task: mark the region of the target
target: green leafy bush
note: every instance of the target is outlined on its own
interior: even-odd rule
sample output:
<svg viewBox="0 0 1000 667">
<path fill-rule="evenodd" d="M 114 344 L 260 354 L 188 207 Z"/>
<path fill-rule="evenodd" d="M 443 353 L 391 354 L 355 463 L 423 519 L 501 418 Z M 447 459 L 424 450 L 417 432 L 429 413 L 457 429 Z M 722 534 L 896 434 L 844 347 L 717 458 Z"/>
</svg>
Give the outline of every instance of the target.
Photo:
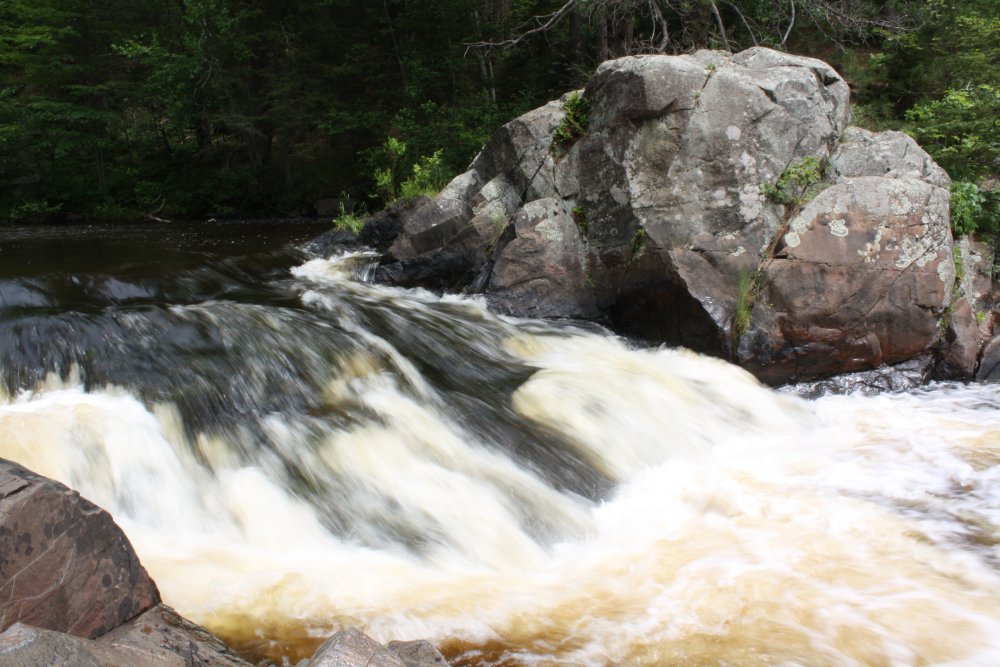
<svg viewBox="0 0 1000 667">
<path fill-rule="evenodd" d="M 401 184 L 400 191 L 402 198 L 408 198 L 422 195 L 434 197 L 450 180 L 450 175 L 443 163 L 442 150 L 438 149 L 431 156 L 423 156 L 412 166 L 412 175 Z"/>
<path fill-rule="evenodd" d="M 8 214 L 9 221 L 16 223 L 36 223 L 43 222 L 54 214 L 59 212 L 62 208 L 61 204 L 51 204 L 46 200 L 31 200 L 22 202 L 11 207 Z"/>
<path fill-rule="evenodd" d="M 400 160 L 406 151 L 406 143 L 390 135 L 385 141 L 378 152 L 378 156 L 372 160 L 378 162 L 373 171 L 373 178 L 375 182 L 376 190 L 375 196 L 387 204 L 394 202 L 398 199 L 398 169 Z"/>
<path fill-rule="evenodd" d="M 906 112 L 907 130 L 934 159 L 954 177 L 975 180 L 996 170 L 1000 160 L 1000 87 L 989 85 L 979 85 L 958 90 L 947 90 L 943 97 L 914 107 Z"/>
<path fill-rule="evenodd" d="M 966 181 L 955 181 L 951 187 L 951 227 L 956 235 L 964 235 L 977 233 L 981 234 L 996 235 L 1000 234 L 1000 191 L 984 191 L 974 183 Z"/>
</svg>

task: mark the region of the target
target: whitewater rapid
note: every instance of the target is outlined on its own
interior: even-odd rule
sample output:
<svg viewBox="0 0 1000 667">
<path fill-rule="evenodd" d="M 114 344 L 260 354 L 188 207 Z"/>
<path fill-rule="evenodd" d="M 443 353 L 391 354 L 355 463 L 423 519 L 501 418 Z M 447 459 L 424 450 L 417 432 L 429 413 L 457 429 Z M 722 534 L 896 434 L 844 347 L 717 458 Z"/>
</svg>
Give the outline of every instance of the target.
<svg viewBox="0 0 1000 667">
<path fill-rule="evenodd" d="M 995 385 L 938 385 L 905 393 L 803 399 L 766 388 L 736 366 L 681 350 L 639 348 L 597 331 L 496 317 L 477 301 L 365 284 L 365 257 L 312 259 L 293 270 L 294 291 L 303 307 L 350 337 L 333 352 L 299 343 L 330 370 L 309 407 L 261 410 L 210 429 L 193 429 L 176 402 L 150 399 L 129 386 L 88 386 L 70 372 L 0 398 L 0 455 L 67 484 L 110 511 L 129 536 L 168 604 L 253 655 L 298 661 L 334 630 L 357 624 L 378 640 L 428 638 L 459 664 L 602 665 L 1000 665 L 1000 389 Z M 451 378 L 481 358 L 522 370 L 462 391 Z M 456 335 L 434 356 L 401 349 L 394 336 L 417 336 L 421 327 Z M 184 306 L 183 317 L 247 318 L 222 301 Z M 252 315 L 294 341 L 297 329 L 285 313 L 251 308 Z"/>
</svg>

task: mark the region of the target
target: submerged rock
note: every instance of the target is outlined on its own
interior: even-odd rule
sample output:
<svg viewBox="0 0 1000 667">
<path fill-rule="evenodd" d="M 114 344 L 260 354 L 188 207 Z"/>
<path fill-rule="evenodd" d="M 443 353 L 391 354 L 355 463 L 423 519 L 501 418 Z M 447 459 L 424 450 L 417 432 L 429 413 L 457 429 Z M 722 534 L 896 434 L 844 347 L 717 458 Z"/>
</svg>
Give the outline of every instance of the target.
<svg viewBox="0 0 1000 667">
<path fill-rule="evenodd" d="M 948 176 L 910 137 L 898 132 L 873 133 L 849 126 L 849 89 L 841 76 L 824 62 L 757 47 L 737 54 L 709 51 L 681 56 L 634 56 L 602 63 L 583 91 L 582 104 L 567 95 L 508 123 L 496 133 L 470 167 L 433 200 L 407 215 L 385 256 L 379 279 L 401 285 L 484 292 L 493 307 L 513 315 L 592 319 L 606 322 L 618 331 L 731 358 L 769 382 L 781 383 L 879 367 L 944 350 L 956 278 L 949 214 Z M 775 196 L 791 177 L 812 169 L 800 192 Z M 956 358 L 941 367 L 961 366 L 967 375 L 969 352 L 955 349 Z M 587 131 L 567 138 L 567 114 Z M 953 340 L 968 335 L 956 328 Z"/>
</svg>

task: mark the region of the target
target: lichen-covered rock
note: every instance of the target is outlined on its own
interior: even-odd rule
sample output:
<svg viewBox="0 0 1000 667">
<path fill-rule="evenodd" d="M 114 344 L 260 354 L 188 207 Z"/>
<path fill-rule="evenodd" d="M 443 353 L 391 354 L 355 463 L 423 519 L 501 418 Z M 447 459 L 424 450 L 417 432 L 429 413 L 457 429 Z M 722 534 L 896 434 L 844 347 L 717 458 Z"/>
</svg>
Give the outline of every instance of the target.
<svg viewBox="0 0 1000 667">
<path fill-rule="evenodd" d="M 18 622 L 89 638 L 97 637 L 121 625 L 159 602 L 157 588 L 144 569 L 127 539 L 108 513 L 61 484 L 36 474 L 15 463 L 0 458 L 0 631 Z"/>
<path fill-rule="evenodd" d="M 976 374 L 976 380 L 986 382 L 1000 382 L 1000 334 L 993 337 L 984 347 Z"/>
<path fill-rule="evenodd" d="M 939 340 L 939 321 L 949 304 L 955 277 L 951 236 L 948 224 L 948 191 L 920 180 L 871 177 L 845 179 L 819 194 L 790 222 L 772 260 L 764 263 L 760 294 L 752 310 L 752 326 L 738 348 L 741 362 L 765 380 L 781 381 L 855 371 L 899 362 L 928 351 Z"/>
<path fill-rule="evenodd" d="M 989 243 L 972 240 L 967 235 L 956 240 L 956 258 L 960 292 L 967 298 L 973 310 L 980 313 L 985 314 L 990 308 L 989 300 L 993 287 L 992 275 L 994 263 L 993 251 Z"/>
</svg>

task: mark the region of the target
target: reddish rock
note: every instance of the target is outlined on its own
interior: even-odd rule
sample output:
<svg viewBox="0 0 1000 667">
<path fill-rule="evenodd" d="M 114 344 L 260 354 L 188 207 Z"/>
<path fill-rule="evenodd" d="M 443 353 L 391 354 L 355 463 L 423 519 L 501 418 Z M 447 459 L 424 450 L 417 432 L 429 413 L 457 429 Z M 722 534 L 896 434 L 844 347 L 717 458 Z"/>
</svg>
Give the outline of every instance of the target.
<svg viewBox="0 0 1000 667">
<path fill-rule="evenodd" d="M 779 382 L 861 370 L 904 361 L 929 351 L 940 339 L 939 320 L 949 304 L 955 274 L 948 218 L 948 191 L 924 181 L 906 178 L 865 177 L 846 179 L 822 192 L 790 222 L 773 260 L 765 264 L 760 294 L 752 312 L 752 326 L 739 345 L 740 362 L 764 380 Z"/>
<path fill-rule="evenodd" d="M 562 201 L 551 197 L 528 203 L 517 216 L 514 223 L 515 238 L 505 246 L 494 267 L 489 287 L 491 303 L 501 311 L 535 317 L 594 317 L 597 313 L 592 287 L 588 283 L 584 262 L 583 244 L 576 224 Z"/>
<path fill-rule="evenodd" d="M 976 376 L 977 380 L 985 382 L 1000 382 L 1000 335 L 995 335 L 984 347 Z"/>
<path fill-rule="evenodd" d="M 944 380 L 970 380 L 974 378 L 980 350 L 980 328 L 968 299 L 963 296 L 953 304 L 944 334 L 941 353 L 934 372 L 934 378 Z"/>
<path fill-rule="evenodd" d="M 159 603 L 159 594 L 127 539 L 108 513 L 61 484 L 38 475 L 12 462 L 0 459 L 0 632 L 18 622 L 89 638 L 98 637 Z"/>
</svg>

